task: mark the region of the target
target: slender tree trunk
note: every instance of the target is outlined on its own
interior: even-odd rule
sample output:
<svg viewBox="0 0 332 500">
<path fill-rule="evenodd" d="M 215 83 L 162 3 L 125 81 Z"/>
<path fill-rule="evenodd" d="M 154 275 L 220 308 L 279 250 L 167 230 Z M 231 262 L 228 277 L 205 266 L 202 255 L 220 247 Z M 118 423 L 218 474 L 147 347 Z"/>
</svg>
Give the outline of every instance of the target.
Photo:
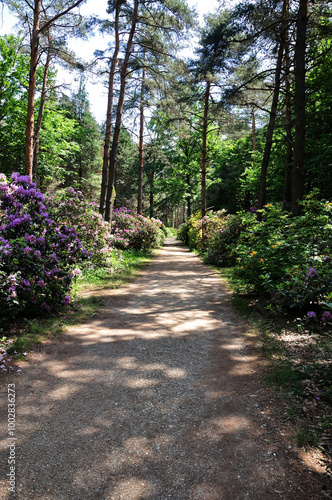
<svg viewBox="0 0 332 500">
<path fill-rule="evenodd" d="M 144 144 L 144 98 L 145 76 L 145 68 L 143 65 L 142 72 L 141 90 L 140 101 L 140 121 L 139 144 L 139 162 L 138 185 L 138 198 L 137 213 L 142 215 L 143 191 L 143 180 L 144 158 L 144 150 L 143 152 Z M 143 64 L 145 59 L 143 54 Z"/>
<path fill-rule="evenodd" d="M 252 113 L 251 111 L 252 117 L 252 125 L 253 143 L 253 150 L 256 151 L 257 147 L 256 135 L 256 131 L 255 114 L 255 110 L 256 109 L 252 108 Z"/>
<path fill-rule="evenodd" d="M 276 66 L 274 90 L 267 133 L 263 157 L 261 166 L 260 187 L 258 205 L 258 209 L 260 209 L 265 205 L 266 201 L 267 168 L 269 163 L 276 117 L 278 103 L 280 90 L 281 74 L 284 49 L 285 43 L 286 23 L 284 22 L 282 27 Z M 289 0 L 284 0 L 282 17 L 285 22 L 286 16 L 286 4 Z"/>
<path fill-rule="evenodd" d="M 36 76 L 38 59 L 39 43 L 39 30 L 40 16 L 41 0 L 34 0 L 34 15 L 31 39 L 31 48 L 30 65 L 29 78 L 28 95 L 27 116 L 26 129 L 25 152 L 25 174 L 30 176 L 31 180 L 33 176 L 33 159 L 34 127 L 35 90 L 36 86 Z"/>
<path fill-rule="evenodd" d="M 115 23 L 114 27 L 115 33 L 115 46 L 112 58 L 109 77 L 108 92 L 108 100 L 106 122 L 106 126 L 104 146 L 103 159 L 101 190 L 99 210 L 100 214 L 104 216 L 105 208 L 105 201 L 107 189 L 108 174 L 110 150 L 113 103 L 113 95 L 115 71 L 118 57 L 119 49 L 119 11 L 120 11 L 118 3 L 115 12 Z"/>
<path fill-rule="evenodd" d="M 301 215 L 301 207 L 298 202 L 303 198 L 304 192 L 304 164 L 305 152 L 306 130 L 305 97 L 305 63 L 306 41 L 306 33 L 308 13 L 308 0 L 299 0 L 299 8 L 297 22 L 297 28 L 295 48 L 295 88 L 294 99 L 295 121 L 294 154 L 294 159 L 292 175 L 292 213 L 295 215 Z"/>
<path fill-rule="evenodd" d="M 150 184 L 149 203 L 149 207 L 150 217 L 153 217 L 154 215 L 154 172 L 155 171 L 151 170 L 150 177 Z"/>
<path fill-rule="evenodd" d="M 46 99 L 47 89 L 47 82 L 49 69 L 51 58 L 51 51 L 50 42 L 51 40 L 49 36 L 48 40 L 49 44 L 48 48 L 47 57 L 44 70 L 42 89 L 40 104 L 36 124 L 34 136 L 34 143 L 33 166 L 33 173 L 32 177 L 33 181 L 37 182 L 37 170 L 39 155 L 39 147 L 40 131 L 44 112 Z"/>
<path fill-rule="evenodd" d="M 210 92 L 211 82 L 207 81 L 206 86 L 204 104 L 203 126 L 202 139 L 202 150 L 201 173 L 201 207 L 202 217 L 204 217 L 206 213 L 206 175 L 207 153 L 207 139 L 208 117 Z"/>
<path fill-rule="evenodd" d="M 280 42 L 277 60 L 277 63 L 275 77 L 275 82 L 269 122 L 267 132 L 265 145 L 263 157 L 261 165 L 260 184 L 259 196 L 258 205 L 258 209 L 260 209 L 265 205 L 266 201 L 267 170 L 270 158 L 273 136 L 276 119 L 277 108 L 278 104 L 280 88 L 280 82 L 281 72 L 283 53 L 283 44 L 284 43 Z"/>
<path fill-rule="evenodd" d="M 121 82 L 119 99 L 117 107 L 117 113 L 110 156 L 110 161 L 108 185 L 106 201 L 105 220 L 110 222 L 111 216 L 111 211 L 114 199 L 114 188 L 117 152 L 122 119 L 123 106 L 126 86 L 126 73 L 133 42 L 133 39 L 136 27 L 138 8 L 138 0 L 135 0 L 133 15 L 130 33 L 128 38 L 125 57 L 121 69 Z"/>
<path fill-rule="evenodd" d="M 289 34 L 289 30 L 288 25 L 285 34 L 285 107 L 286 135 L 286 153 L 285 166 L 284 189 L 284 200 L 290 202 L 291 200 L 291 184 L 292 162 L 293 153 L 292 138 L 292 127 L 291 123 L 292 113 L 290 81 L 290 65 Z M 289 16 L 289 0 L 284 0 L 287 4 L 287 12 L 286 14 L 288 19 Z"/>
<path fill-rule="evenodd" d="M 191 198 L 189 194 L 187 197 L 187 217 L 188 219 L 191 215 Z M 186 181 L 189 189 L 190 186 L 190 176 L 188 175 L 186 177 Z"/>
</svg>

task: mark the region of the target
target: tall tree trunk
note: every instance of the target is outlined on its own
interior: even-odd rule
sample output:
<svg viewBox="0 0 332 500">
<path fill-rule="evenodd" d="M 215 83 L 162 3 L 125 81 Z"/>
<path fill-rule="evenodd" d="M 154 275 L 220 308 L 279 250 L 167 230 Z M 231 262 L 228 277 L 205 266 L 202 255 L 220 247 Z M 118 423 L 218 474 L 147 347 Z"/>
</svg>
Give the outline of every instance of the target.
<svg viewBox="0 0 332 500">
<path fill-rule="evenodd" d="M 28 96 L 27 115 L 25 149 L 25 174 L 30 176 L 31 180 L 33 176 L 33 154 L 34 132 L 34 115 L 35 99 L 36 77 L 38 59 L 39 43 L 39 30 L 40 16 L 41 0 L 34 0 L 34 15 L 31 39 L 31 45 L 30 66 L 29 75 Z"/>
<path fill-rule="evenodd" d="M 154 215 L 154 172 L 155 171 L 151 170 L 150 175 L 150 184 L 149 203 L 149 209 L 150 217 L 153 217 Z"/>
<path fill-rule="evenodd" d="M 119 14 L 120 10 L 117 2 L 115 13 L 115 23 L 114 27 L 115 33 L 115 46 L 111 62 L 108 87 L 108 98 L 106 122 L 106 126 L 104 146 L 103 159 L 101 190 L 99 210 L 100 214 L 104 216 L 105 208 L 105 201 L 107 189 L 108 174 L 110 150 L 113 103 L 113 95 L 115 71 L 118 57 L 119 49 Z"/>
<path fill-rule="evenodd" d="M 206 175 L 207 153 L 207 139 L 208 117 L 210 92 L 211 82 L 207 81 L 206 86 L 204 104 L 203 126 L 202 137 L 202 150 L 201 173 L 201 207 L 202 217 L 204 217 L 206 213 Z"/>
<path fill-rule="evenodd" d="M 133 15 L 130 33 L 128 38 L 125 56 L 121 69 L 121 80 L 120 93 L 117 108 L 117 112 L 116 121 L 114 129 L 112 146 L 110 156 L 110 161 L 108 185 L 106 201 L 105 220 L 110 222 L 111 216 L 111 211 L 114 199 L 114 194 L 115 172 L 119 138 L 121 127 L 123 107 L 126 84 L 126 76 L 127 68 L 132 47 L 134 34 L 136 29 L 138 8 L 138 0 L 135 0 Z"/>
<path fill-rule="evenodd" d="M 293 153 L 292 138 L 292 128 L 291 121 L 292 113 L 290 81 L 290 70 L 289 29 L 288 24 L 285 34 L 285 107 L 286 135 L 286 153 L 285 166 L 284 189 L 284 193 L 283 200 L 290 202 L 291 200 L 291 184 L 292 162 Z M 289 16 L 289 1 L 287 0 L 287 19 Z"/>
<path fill-rule="evenodd" d="M 191 197 L 192 196 L 188 195 L 186 200 L 187 202 L 187 218 L 189 218 L 190 217 L 192 212 L 191 211 Z M 190 186 L 190 177 L 187 173 L 186 180 L 187 183 L 189 189 Z"/>
<path fill-rule="evenodd" d="M 141 90 L 140 99 L 140 121 L 139 144 L 139 161 L 138 184 L 138 198 L 137 213 L 142 215 L 143 191 L 143 179 L 144 157 L 144 150 L 143 152 L 144 144 L 144 98 L 145 76 L 145 68 L 143 65 L 142 72 Z M 145 55 L 143 55 L 143 63 L 144 65 Z"/>
<path fill-rule="evenodd" d="M 33 170 L 32 177 L 33 181 L 37 182 L 37 170 L 39 155 L 39 147 L 40 131 L 44 112 L 46 99 L 47 89 L 47 82 L 49 69 L 51 58 L 51 49 L 50 44 L 51 40 L 48 36 L 48 43 L 49 43 L 46 61 L 44 71 L 42 89 L 40 104 L 39 108 L 38 113 L 34 135 L 34 143 L 33 166 Z"/>
<path fill-rule="evenodd" d="M 283 45 L 281 41 L 280 43 L 278 53 L 275 77 L 275 82 L 272 102 L 271 106 L 270 117 L 268 126 L 264 151 L 263 157 L 261 165 L 260 182 L 259 196 L 258 205 L 258 209 L 260 209 L 265 205 L 266 201 L 267 170 L 270 158 L 274 129 L 276 120 L 276 116 L 278 103 L 280 88 L 280 82 L 281 72 L 283 53 Z"/>
<path fill-rule="evenodd" d="M 304 192 L 304 165 L 305 151 L 306 129 L 305 98 L 305 63 L 306 41 L 306 33 L 308 14 L 308 0 L 299 0 L 299 7 L 297 21 L 297 27 L 295 49 L 295 68 L 294 72 L 295 78 L 294 108 L 295 114 L 294 160 L 292 175 L 292 213 L 295 215 L 301 215 L 301 207 L 298 202 L 303 198 Z"/>
<path fill-rule="evenodd" d="M 281 74 L 284 49 L 285 45 L 286 23 L 285 24 L 286 16 L 286 5 L 289 0 L 284 0 L 282 17 L 283 21 L 279 45 L 275 75 L 275 81 L 272 101 L 269 121 L 263 157 L 261 165 L 260 186 L 258 204 L 258 209 L 261 209 L 265 205 L 266 201 L 267 170 L 270 158 L 274 130 L 280 90 Z"/>
<path fill-rule="evenodd" d="M 253 106 L 251 113 L 252 115 L 252 125 L 253 143 L 253 151 L 256 151 L 257 147 L 256 132 L 256 125 L 255 114 L 255 110 Z"/>
</svg>

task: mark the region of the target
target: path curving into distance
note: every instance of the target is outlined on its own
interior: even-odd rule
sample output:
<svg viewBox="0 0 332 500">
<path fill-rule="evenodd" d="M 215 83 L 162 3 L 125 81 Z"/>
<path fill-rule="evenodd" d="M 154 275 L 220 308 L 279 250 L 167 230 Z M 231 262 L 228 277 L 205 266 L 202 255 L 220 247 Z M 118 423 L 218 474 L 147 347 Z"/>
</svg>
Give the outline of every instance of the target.
<svg viewBox="0 0 332 500">
<path fill-rule="evenodd" d="M 10 498 L 6 485 L 7 463 L 6 410 L 1 402 L 1 475 L 0 498 L 26 500 L 107 500 L 223 500 L 320 499 L 320 479 L 284 442 L 259 379 L 257 359 L 245 336 L 246 326 L 229 304 L 230 293 L 215 272 L 206 266 L 174 238 L 168 238 L 162 250 L 133 284 L 106 293 L 105 305 L 99 315 L 78 326 L 70 327 L 64 336 L 44 344 L 39 354 L 31 355 L 22 372 L 9 376 L 5 381 L 16 385 L 17 411 L 16 419 L 17 495 Z M 1 393 L 2 400 L 6 400 L 7 390 L 4 382 Z"/>
</svg>

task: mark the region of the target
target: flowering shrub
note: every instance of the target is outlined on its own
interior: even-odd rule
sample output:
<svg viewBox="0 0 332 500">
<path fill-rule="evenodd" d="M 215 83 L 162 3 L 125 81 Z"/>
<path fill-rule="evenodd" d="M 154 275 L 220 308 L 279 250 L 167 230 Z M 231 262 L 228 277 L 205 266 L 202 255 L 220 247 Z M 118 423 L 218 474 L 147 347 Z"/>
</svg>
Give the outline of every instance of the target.
<svg viewBox="0 0 332 500">
<path fill-rule="evenodd" d="M 241 227 L 241 218 L 233 215 L 227 214 L 225 210 L 221 210 L 216 212 L 210 211 L 202 219 L 199 211 L 189 218 L 187 222 L 181 225 L 178 231 L 178 238 L 182 241 L 189 245 L 190 249 L 196 249 L 203 254 L 206 262 L 217 265 L 229 265 L 234 263 L 234 258 L 231 251 L 239 235 Z M 204 230 L 204 238 L 203 235 L 203 228 Z"/>
<path fill-rule="evenodd" d="M 148 251 L 154 248 L 157 248 L 162 245 L 165 237 L 161 221 L 157 219 L 145 217 L 134 212 L 125 207 L 121 207 L 113 210 L 112 219 L 112 229 L 113 243 L 116 248 Z"/>
<path fill-rule="evenodd" d="M 213 244 L 208 244 L 205 255 L 205 261 L 210 264 L 221 266 L 228 266 L 236 264 L 233 249 L 237 242 L 242 228 L 242 222 L 241 217 L 229 214 L 221 218 L 215 234 L 211 242 Z"/>
<path fill-rule="evenodd" d="M 186 223 L 182 224 L 179 228 L 177 235 L 178 239 L 189 245 L 191 250 L 198 249 L 199 243 L 202 237 L 201 224 L 200 226 L 201 215 L 200 211 L 190 216 Z"/>
<path fill-rule="evenodd" d="M 320 317 L 323 305 L 328 303 L 329 297 L 332 292 L 332 275 L 331 256 L 332 244 L 331 203 L 316 200 L 312 195 L 308 195 L 303 205 L 303 216 L 295 217 L 285 210 L 282 204 L 266 205 L 261 212 L 261 221 L 254 214 L 242 214 L 243 229 L 236 247 L 233 252 L 236 257 L 236 263 L 235 274 L 247 283 L 260 295 L 268 299 L 269 303 L 267 307 L 276 313 L 286 309 L 293 308 L 305 316 L 311 311 Z M 309 314 L 308 319 L 314 319 Z"/>
<path fill-rule="evenodd" d="M 89 252 L 84 248 L 74 229 L 63 224 L 58 226 L 49 215 L 45 205 L 45 197 L 30 180 L 29 176 L 24 176 L 14 173 L 8 182 L 4 174 L 0 174 L 0 315 L 2 320 L 13 318 L 22 312 L 27 316 L 44 314 L 52 312 L 67 304 L 70 300 L 69 294 L 73 277 L 72 271 L 80 263 L 90 256 Z"/>
<path fill-rule="evenodd" d="M 214 212 L 210 211 L 202 219 L 199 212 L 191 216 L 178 230 L 178 238 L 188 244 L 191 249 L 197 249 L 208 263 L 219 265 L 234 265 L 234 277 L 263 299 L 267 308 L 276 313 L 292 309 L 302 316 L 308 324 L 322 323 L 329 326 L 332 322 L 332 225 L 331 221 L 332 203 L 318 200 L 314 192 L 303 201 L 303 215 L 298 217 L 291 216 L 288 203 L 267 204 L 261 211 L 254 207 L 247 213 L 228 215 L 223 211 Z M 205 237 L 202 236 L 205 228 Z"/>
<path fill-rule="evenodd" d="M 59 225 L 65 225 L 75 230 L 85 249 L 90 252 L 91 256 L 89 263 L 97 266 L 108 267 L 110 263 L 109 258 L 111 250 L 110 245 L 111 240 L 110 231 L 110 224 L 104 221 L 98 212 L 96 204 L 85 200 L 82 192 L 76 191 L 72 188 L 69 188 L 64 191 L 52 195 L 47 198 L 46 203 L 47 209 L 54 222 Z"/>
</svg>

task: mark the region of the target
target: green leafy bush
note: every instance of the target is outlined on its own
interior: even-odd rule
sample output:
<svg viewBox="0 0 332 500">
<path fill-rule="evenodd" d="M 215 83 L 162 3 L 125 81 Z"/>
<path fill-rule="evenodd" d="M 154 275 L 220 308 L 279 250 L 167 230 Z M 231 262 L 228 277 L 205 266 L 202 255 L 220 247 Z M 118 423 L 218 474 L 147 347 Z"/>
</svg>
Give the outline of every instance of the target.
<svg viewBox="0 0 332 500">
<path fill-rule="evenodd" d="M 234 263 L 234 257 L 232 253 L 232 249 L 239 236 L 242 225 L 240 217 L 231 214 L 227 214 L 225 210 L 214 212 L 212 210 L 207 212 L 206 216 L 202 219 L 199 211 L 189 218 L 188 221 L 180 226 L 178 232 L 178 238 L 185 243 L 192 249 L 196 249 L 203 255 L 206 262 L 211 264 L 224 266 L 229 265 Z"/>
<path fill-rule="evenodd" d="M 178 229 L 177 232 L 177 239 L 188 245 L 189 241 L 188 234 L 189 226 L 187 222 L 181 224 Z"/>
<path fill-rule="evenodd" d="M 236 246 L 233 251 L 236 260 L 235 275 L 245 281 L 258 294 L 265 297 L 268 302 L 267 307 L 276 313 L 286 309 L 293 308 L 305 315 L 309 313 L 321 314 L 324 304 L 328 303 L 332 288 L 332 275 L 331 256 L 332 244 L 331 203 L 315 199 L 314 195 L 308 195 L 303 204 L 303 216 L 293 217 L 285 208 L 283 204 L 268 204 L 260 211 L 261 221 L 257 218 L 256 214 L 242 214 L 242 220 L 243 228 Z"/>
</svg>

